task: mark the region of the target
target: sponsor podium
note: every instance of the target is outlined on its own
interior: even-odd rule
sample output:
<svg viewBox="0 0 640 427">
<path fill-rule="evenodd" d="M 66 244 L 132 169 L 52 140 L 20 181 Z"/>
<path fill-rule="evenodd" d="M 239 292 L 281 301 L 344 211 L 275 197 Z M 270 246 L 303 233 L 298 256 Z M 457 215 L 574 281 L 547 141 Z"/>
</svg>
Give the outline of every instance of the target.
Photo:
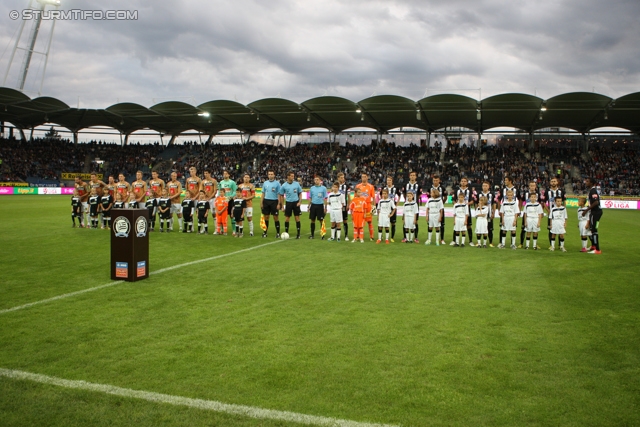
<svg viewBox="0 0 640 427">
<path fill-rule="evenodd" d="M 149 272 L 149 247 L 148 224 L 148 209 L 111 209 L 112 222 L 111 233 L 111 280 L 123 280 L 132 282 L 148 278 Z"/>
</svg>

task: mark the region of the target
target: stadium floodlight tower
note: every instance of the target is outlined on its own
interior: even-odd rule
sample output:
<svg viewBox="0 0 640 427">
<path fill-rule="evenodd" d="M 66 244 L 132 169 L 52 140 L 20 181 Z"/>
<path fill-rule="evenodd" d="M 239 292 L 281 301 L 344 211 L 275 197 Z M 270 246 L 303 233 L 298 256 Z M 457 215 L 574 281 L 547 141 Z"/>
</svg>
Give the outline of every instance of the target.
<svg viewBox="0 0 640 427">
<path fill-rule="evenodd" d="M 32 57 L 34 53 L 44 55 L 44 66 L 38 94 L 39 96 L 41 93 L 51 46 L 56 19 L 53 17 L 47 45 L 46 51 L 42 52 L 35 52 L 36 43 L 43 17 L 45 14 L 45 7 L 50 6 L 58 9 L 61 3 L 60 0 L 36 0 L 38 6 L 34 7 L 34 1 L 30 0 L 28 8 L 37 12 L 30 15 L 35 18 L 32 26 L 30 35 L 26 47 L 20 47 L 20 42 L 25 24 L 28 19 L 23 19 L 16 40 L 6 71 L 3 82 L 3 86 L 6 85 L 6 81 L 16 53 L 18 49 L 26 51 L 24 57 L 20 73 L 17 88 L 23 92 Z"/>
</svg>

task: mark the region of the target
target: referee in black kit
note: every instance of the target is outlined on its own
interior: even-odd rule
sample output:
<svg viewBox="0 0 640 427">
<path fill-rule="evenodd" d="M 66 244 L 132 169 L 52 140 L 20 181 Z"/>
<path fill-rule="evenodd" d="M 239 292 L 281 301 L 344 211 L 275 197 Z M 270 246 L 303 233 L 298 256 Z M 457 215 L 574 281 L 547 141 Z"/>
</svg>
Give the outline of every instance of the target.
<svg viewBox="0 0 640 427">
<path fill-rule="evenodd" d="M 601 254 L 598 230 L 599 226 L 599 222 L 602 216 L 602 209 L 600 205 L 600 199 L 596 187 L 596 182 L 591 178 L 586 178 L 585 182 L 586 186 L 590 189 L 588 195 L 589 206 L 586 211 L 591 213 L 590 227 L 592 235 L 592 241 L 595 248 L 588 252 L 590 254 Z"/>
</svg>

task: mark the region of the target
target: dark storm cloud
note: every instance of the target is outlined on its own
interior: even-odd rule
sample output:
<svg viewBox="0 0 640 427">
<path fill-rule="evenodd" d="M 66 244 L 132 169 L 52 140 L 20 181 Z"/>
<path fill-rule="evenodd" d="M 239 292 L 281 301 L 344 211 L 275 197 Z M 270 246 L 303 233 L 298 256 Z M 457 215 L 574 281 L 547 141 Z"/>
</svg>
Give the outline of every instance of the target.
<svg viewBox="0 0 640 427">
<path fill-rule="evenodd" d="M 640 29 L 636 22 L 640 12 L 640 1 L 605 2 L 592 0 L 546 1 L 451 0 L 446 2 L 409 0 L 386 1 L 278 0 L 268 2 L 247 0 L 224 1 L 112 1 L 108 2 L 63 0 L 63 8 L 138 10 L 139 20 L 124 22 L 68 21 L 58 23 L 44 91 L 71 103 L 79 96 L 84 106 L 99 107 L 126 100 L 151 105 L 154 99 L 190 99 L 199 102 L 224 98 L 246 102 L 277 95 L 298 101 L 325 94 L 341 96 L 357 100 L 376 94 L 391 93 L 419 99 L 425 91 L 482 88 L 482 97 L 509 91 L 533 93 L 546 97 L 569 91 L 595 90 L 613 97 L 640 90 Z M 27 1 L 4 2 L 0 7 L 0 42 L 6 46 L 18 23 L 7 18 L 10 10 L 23 8 Z M 6 66 L 6 53 L 1 66 Z"/>
</svg>

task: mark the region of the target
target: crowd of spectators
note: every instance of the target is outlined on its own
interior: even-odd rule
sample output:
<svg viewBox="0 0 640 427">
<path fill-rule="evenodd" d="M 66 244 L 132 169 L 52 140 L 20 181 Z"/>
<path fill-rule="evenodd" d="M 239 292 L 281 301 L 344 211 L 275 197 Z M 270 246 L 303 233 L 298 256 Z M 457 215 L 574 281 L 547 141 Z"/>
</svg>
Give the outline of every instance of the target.
<svg viewBox="0 0 640 427">
<path fill-rule="evenodd" d="M 589 190 L 584 188 L 583 179 L 588 176 L 594 177 L 600 184 L 602 194 L 609 195 L 619 195 L 623 196 L 640 195 L 640 179 L 637 175 L 640 171 L 640 158 L 638 148 L 631 148 L 626 144 L 622 143 L 610 146 L 598 145 L 593 146 L 579 162 L 581 177 L 573 181 L 573 189 L 576 194 L 582 194 Z"/>
<path fill-rule="evenodd" d="M 171 172 L 176 171 L 180 178 L 187 176 L 189 167 L 195 166 L 199 172 L 209 169 L 214 177 L 220 179 L 223 171 L 228 170 L 235 179 L 240 180 L 242 174 L 249 173 L 253 182 L 259 186 L 267 177 L 267 170 L 274 170 L 278 178 L 284 179 L 287 171 L 292 170 L 304 187 L 311 186 L 315 174 L 329 180 L 335 180 L 338 172 L 344 172 L 348 182 L 359 182 L 361 173 L 368 173 L 372 184 L 379 187 L 385 184 L 387 175 L 393 176 L 396 186 L 401 187 L 407 182 L 411 171 L 416 171 L 419 183 L 424 187 L 429 185 L 433 174 L 439 174 L 446 186 L 456 187 L 462 177 L 467 177 L 472 187 L 480 187 L 484 179 L 501 186 L 505 175 L 512 176 L 517 186 L 525 188 L 532 179 L 545 188 L 551 176 L 560 177 L 561 185 L 572 182 L 575 193 L 585 192 L 582 182 L 587 175 L 598 179 L 605 194 L 628 195 L 640 195 L 640 182 L 638 178 L 640 144 L 606 144 L 602 141 L 592 141 L 590 150 L 584 154 L 572 140 L 537 140 L 534 152 L 528 152 L 529 145 L 509 140 L 477 149 L 463 145 L 451 144 L 446 147 L 418 145 L 400 146 L 384 140 L 366 145 L 320 143 L 316 144 L 297 144 L 290 148 L 251 141 L 247 144 L 209 145 L 193 142 L 171 147 L 171 158 L 162 154 L 167 147 L 157 144 L 130 144 L 126 146 L 98 141 L 76 144 L 66 139 L 52 138 L 35 139 L 28 142 L 0 138 L 0 180 L 5 181 L 25 181 L 29 178 L 57 181 L 62 172 L 83 172 L 96 171 L 105 175 L 124 173 L 128 179 L 141 169 L 147 177 L 152 168 L 157 167 L 161 177 L 167 180 Z"/>
<path fill-rule="evenodd" d="M 27 141 L 0 138 L 0 179 L 5 182 L 17 182 L 31 180 L 59 181 L 62 173 L 69 173 L 95 171 L 106 174 L 117 174 L 121 172 L 130 176 L 140 169 L 150 169 L 158 156 L 165 148 L 158 144 L 133 144 L 123 147 L 118 144 L 93 141 L 76 145 L 68 139 L 50 138 L 37 138 Z"/>
</svg>

